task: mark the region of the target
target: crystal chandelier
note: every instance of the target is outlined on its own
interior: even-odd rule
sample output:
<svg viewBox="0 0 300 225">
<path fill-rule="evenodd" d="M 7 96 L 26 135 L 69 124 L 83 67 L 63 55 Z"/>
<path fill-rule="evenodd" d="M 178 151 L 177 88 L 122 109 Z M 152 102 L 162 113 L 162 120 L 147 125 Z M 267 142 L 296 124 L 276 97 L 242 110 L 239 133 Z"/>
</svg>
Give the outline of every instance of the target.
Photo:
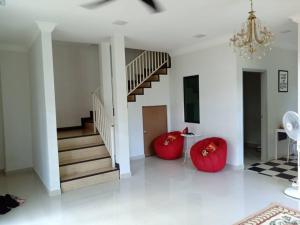
<svg viewBox="0 0 300 225">
<path fill-rule="evenodd" d="M 240 56 L 250 59 L 255 58 L 261 59 L 264 55 L 265 56 L 267 52 L 271 50 L 271 44 L 273 43 L 274 35 L 267 27 L 262 25 L 259 20 L 256 16 L 253 7 L 253 0 L 250 0 L 251 4 L 251 10 L 249 13 L 248 21 L 243 24 L 240 32 L 235 34 L 230 40 L 230 44 L 234 49 L 235 52 L 239 52 Z"/>
</svg>

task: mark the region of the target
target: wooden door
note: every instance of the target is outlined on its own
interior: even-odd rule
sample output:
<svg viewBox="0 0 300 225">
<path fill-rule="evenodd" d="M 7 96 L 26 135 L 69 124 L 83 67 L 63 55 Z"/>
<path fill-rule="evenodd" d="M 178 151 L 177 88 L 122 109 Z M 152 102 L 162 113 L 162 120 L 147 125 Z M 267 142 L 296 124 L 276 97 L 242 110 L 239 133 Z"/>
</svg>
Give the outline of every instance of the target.
<svg viewBox="0 0 300 225">
<path fill-rule="evenodd" d="M 146 158 L 155 154 L 152 145 L 152 143 L 154 139 L 162 134 L 167 132 L 167 107 L 165 106 L 147 106 L 143 107 L 143 118 L 144 140 L 144 151 Z"/>
</svg>

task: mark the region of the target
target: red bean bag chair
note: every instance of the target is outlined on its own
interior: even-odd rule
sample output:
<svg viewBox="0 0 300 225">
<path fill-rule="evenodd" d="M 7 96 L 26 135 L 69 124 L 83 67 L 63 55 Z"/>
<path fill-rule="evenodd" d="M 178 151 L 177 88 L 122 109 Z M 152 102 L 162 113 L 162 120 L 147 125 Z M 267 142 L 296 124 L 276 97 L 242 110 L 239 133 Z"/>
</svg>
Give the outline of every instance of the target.
<svg viewBox="0 0 300 225">
<path fill-rule="evenodd" d="M 160 158 L 167 160 L 174 160 L 182 157 L 184 143 L 184 139 L 181 135 L 181 132 L 175 131 L 177 132 L 172 132 L 164 134 L 158 137 L 153 141 L 153 145 L 156 155 Z"/>
<path fill-rule="evenodd" d="M 206 172 L 217 172 L 221 170 L 225 167 L 227 158 L 227 144 L 225 140 L 221 138 L 212 137 L 214 138 L 210 138 L 200 141 L 192 146 L 190 153 L 191 159 L 194 165 L 198 170 Z"/>
</svg>

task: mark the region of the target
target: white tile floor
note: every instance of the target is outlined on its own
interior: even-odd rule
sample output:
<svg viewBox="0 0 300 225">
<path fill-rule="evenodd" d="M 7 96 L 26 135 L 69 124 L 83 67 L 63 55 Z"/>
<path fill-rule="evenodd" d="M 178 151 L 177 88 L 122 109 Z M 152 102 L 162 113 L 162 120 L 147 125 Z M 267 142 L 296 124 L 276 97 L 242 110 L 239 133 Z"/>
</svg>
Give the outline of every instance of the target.
<svg viewBox="0 0 300 225">
<path fill-rule="evenodd" d="M 5 177 L 0 177 L 0 194 L 8 192 L 27 198 L 26 204 L 6 215 L 0 217 L 0 225 L 106 225 L 205 225 L 209 224 L 218 225 L 229 225 L 267 206 L 274 201 L 296 209 L 300 208 L 300 202 L 283 196 L 282 191 L 288 184 L 287 182 L 260 175 L 249 171 L 238 171 L 227 168 L 222 172 L 214 174 L 201 173 L 196 171 L 191 164 L 183 165 L 181 161 L 164 161 L 154 158 L 150 158 L 146 160 L 133 161 L 132 166 L 133 177 L 116 183 L 110 183 L 91 187 L 71 192 L 52 198 L 48 197 L 39 181 L 33 173 L 27 173 Z"/>
</svg>

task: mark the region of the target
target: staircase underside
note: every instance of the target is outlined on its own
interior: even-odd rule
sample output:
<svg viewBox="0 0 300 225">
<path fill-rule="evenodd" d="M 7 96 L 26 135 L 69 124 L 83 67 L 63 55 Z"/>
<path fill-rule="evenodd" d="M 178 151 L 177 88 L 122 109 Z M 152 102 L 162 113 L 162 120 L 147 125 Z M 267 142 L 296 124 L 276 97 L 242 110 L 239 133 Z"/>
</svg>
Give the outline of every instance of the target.
<svg viewBox="0 0 300 225">
<path fill-rule="evenodd" d="M 131 93 L 127 96 L 127 101 L 130 102 L 136 102 L 136 96 L 140 95 L 144 95 L 144 89 L 147 88 L 152 88 L 152 82 L 159 82 L 160 80 L 160 76 L 163 75 L 168 75 L 168 68 L 170 68 L 170 67 L 167 63 L 162 66 L 153 74 L 146 80 L 142 83 Z M 134 84 L 134 81 L 128 81 L 128 89 L 130 89 L 130 83 Z"/>
</svg>

